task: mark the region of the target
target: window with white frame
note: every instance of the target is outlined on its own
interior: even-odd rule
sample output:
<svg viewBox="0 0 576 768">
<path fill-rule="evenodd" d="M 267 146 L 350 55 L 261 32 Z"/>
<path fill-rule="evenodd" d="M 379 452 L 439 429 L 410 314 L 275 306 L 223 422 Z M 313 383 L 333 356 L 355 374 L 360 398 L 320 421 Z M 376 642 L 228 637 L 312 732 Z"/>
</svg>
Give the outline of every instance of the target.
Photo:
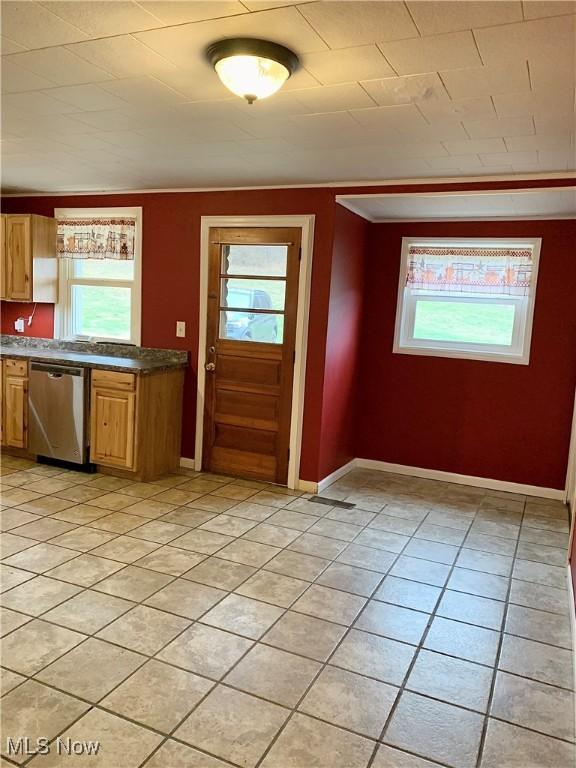
<svg viewBox="0 0 576 768">
<path fill-rule="evenodd" d="M 59 299 L 56 316 L 56 330 L 59 338 L 71 340 L 112 341 L 140 345 L 141 323 L 141 240 L 142 208 L 96 209 L 61 209 L 54 211 L 58 222 L 59 282 Z"/>
<path fill-rule="evenodd" d="M 529 364 L 530 344 L 541 239 L 467 239 L 403 238 L 394 345 L 394 352 L 400 353 L 476 359 L 523 364 Z"/>
</svg>

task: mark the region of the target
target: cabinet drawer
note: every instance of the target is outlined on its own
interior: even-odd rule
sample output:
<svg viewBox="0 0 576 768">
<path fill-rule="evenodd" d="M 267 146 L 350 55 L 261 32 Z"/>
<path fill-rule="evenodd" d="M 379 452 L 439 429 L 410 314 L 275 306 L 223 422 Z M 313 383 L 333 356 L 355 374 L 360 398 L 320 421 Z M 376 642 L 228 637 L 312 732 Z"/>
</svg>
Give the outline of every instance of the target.
<svg viewBox="0 0 576 768">
<path fill-rule="evenodd" d="M 109 390 L 134 391 L 136 387 L 136 378 L 135 374 L 103 370 L 92 370 L 92 385 L 100 387 L 104 387 Z"/>
<path fill-rule="evenodd" d="M 28 365 L 27 361 L 19 360 L 8 359 L 4 361 L 6 375 L 13 376 L 20 376 L 24 377 L 28 375 Z"/>
</svg>

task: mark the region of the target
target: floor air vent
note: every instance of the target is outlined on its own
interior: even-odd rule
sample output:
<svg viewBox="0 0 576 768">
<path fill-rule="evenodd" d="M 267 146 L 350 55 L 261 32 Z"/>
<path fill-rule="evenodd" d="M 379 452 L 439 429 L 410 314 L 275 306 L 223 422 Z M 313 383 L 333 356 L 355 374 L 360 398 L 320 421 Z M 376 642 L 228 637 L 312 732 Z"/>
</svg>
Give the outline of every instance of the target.
<svg viewBox="0 0 576 768">
<path fill-rule="evenodd" d="M 346 509 L 351 509 L 355 507 L 355 504 L 350 503 L 338 500 L 317 496 L 313 496 L 308 499 L 309 501 L 317 503 L 336 507 Z"/>
</svg>

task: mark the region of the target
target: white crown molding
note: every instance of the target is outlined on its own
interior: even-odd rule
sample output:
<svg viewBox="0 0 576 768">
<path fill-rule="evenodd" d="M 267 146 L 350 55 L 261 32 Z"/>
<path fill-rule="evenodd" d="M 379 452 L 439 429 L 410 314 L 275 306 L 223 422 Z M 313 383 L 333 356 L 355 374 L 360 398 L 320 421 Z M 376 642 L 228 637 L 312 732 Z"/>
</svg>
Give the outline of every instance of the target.
<svg viewBox="0 0 576 768">
<path fill-rule="evenodd" d="M 8 193 L 0 193 L 2 198 L 56 197 L 104 196 L 134 194 L 187 193 L 297 189 L 330 189 L 360 187 L 369 188 L 375 187 L 483 183 L 549 180 L 565 180 L 576 179 L 576 171 L 544 173 L 473 176 L 445 177 L 433 177 L 394 179 L 375 181 L 332 181 L 304 184 L 236 186 L 180 188 L 122 189 L 116 189 L 85 191 L 63 191 L 41 192 L 36 191 Z"/>
</svg>

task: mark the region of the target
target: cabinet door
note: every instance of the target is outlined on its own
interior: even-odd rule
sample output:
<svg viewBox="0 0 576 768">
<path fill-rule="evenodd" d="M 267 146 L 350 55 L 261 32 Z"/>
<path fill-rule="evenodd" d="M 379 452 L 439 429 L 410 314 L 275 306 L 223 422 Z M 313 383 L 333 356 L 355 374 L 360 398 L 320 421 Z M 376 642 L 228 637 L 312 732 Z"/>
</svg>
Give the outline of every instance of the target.
<svg viewBox="0 0 576 768">
<path fill-rule="evenodd" d="M 0 217 L 0 299 L 7 299 L 6 282 L 6 215 L 2 214 Z"/>
<path fill-rule="evenodd" d="M 5 375 L 4 380 L 3 403 L 3 443 L 7 446 L 21 448 L 27 448 L 28 384 L 28 377 Z"/>
<path fill-rule="evenodd" d="M 132 392 L 124 392 L 93 386 L 91 394 L 91 438 L 90 457 L 92 462 L 108 466 L 127 469 L 135 469 L 134 462 L 135 427 L 135 410 L 136 394 Z"/>
<path fill-rule="evenodd" d="M 31 220 L 29 216 L 8 215 L 6 221 L 6 263 L 7 299 L 15 301 L 32 301 L 32 263 L 31 240 Z"/>
</svg>

